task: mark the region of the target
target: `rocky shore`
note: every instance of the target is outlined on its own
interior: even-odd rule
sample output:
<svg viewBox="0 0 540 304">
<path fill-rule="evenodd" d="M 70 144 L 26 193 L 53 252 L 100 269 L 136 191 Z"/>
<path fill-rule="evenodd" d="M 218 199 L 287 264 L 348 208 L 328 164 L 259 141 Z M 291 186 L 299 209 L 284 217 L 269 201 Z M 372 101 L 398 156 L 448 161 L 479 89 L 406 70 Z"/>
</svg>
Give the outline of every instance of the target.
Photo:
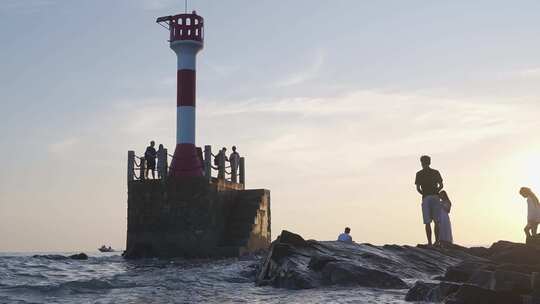
<svg viewBox="0 0 540 304">
<path fill-rule="evenodd" d="M 257 274 L 256 284 L 260 286 L 269 285 L 279 288 L 296 289 L 308 289 L 332 285 L 359 286 L 380 289 L 409 289 L 404 300 L 414 302 L 428 302 L 454 304 L 496 304 L 500 303 L 511 304 L 540 304 L 540 245 L 540 240 L 533 240 L 528 244 L 515 243 L 504 241 L 495 242 L 490 248 L 478 247 L 467 248 L 455 245 L 440 247 L 384 245 L 376 246 L 369 244 L 350 244 L 332 241 L 305 240 L 299 235 L 283 230 L 281 235 L 274 241 Z"/>
</svg>

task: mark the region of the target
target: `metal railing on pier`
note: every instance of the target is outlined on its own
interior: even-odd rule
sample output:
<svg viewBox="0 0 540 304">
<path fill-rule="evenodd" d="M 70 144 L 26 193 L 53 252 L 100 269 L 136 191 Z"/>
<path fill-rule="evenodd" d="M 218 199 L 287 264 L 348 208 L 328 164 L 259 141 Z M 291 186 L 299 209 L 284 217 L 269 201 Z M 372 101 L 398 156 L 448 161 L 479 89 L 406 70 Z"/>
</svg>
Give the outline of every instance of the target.
<svg viewBox="0 0 540 304">
<path fill-rule="evenodd" d="M 204 154 L 199 152 L 198 155 L 203 155 L 201 162 L 201 167 L 203 174 L 210 182 L 214 179 L 222 180 L 233 183 L 245 184 L 245 157 L 240 157 L 237 159 L 229 160 L 225 154 L 220 151 L 217 155 L 213 154 L 210 144 L 204 147 Z M 127 177 L 128 182 L 138 180 L 151 179 L 151 171 L 147 170 L 148 164 L 144 156 L 137 156 L 133 150 L 128 150 Z M 169 165 L 174 156 L 168 153 L 168 149 L 157 150 L 157 161 L 155 169 L 157 174 L 155 179 L 167 179 L 171 168 Z"/>
</svg>

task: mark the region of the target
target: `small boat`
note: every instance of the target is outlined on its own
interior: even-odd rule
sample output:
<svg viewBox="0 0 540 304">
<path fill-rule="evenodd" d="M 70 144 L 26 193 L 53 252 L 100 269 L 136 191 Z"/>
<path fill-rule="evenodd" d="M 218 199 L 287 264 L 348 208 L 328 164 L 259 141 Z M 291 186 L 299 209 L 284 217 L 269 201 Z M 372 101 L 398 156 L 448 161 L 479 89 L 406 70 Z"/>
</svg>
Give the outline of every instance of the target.
<svg viewBox="0 0 540 304">
<path fill-rule="evenodd" d="M 97 249 L 101 252 L 113 252 L 115 251 L 111 246 L 105 247 L 107 246 L 103 245 L 99 248 Z"/>
</svg>

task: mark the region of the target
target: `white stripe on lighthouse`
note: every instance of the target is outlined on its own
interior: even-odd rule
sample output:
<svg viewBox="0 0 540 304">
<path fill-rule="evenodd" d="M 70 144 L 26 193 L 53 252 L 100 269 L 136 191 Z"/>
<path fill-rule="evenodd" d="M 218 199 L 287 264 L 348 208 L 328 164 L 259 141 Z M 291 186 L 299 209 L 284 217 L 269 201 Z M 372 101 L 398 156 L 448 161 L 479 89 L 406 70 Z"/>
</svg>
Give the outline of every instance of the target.
<svg viewBox="0 0 540 304">
<path fill-rule="evenodd" d="M 176 41 L 178 42 L 171 43 L 171 47 L 177 55 L 177 69 L 180 70 L 184 69 L 189 70 L 196 70 L 196 57 L 197 53 L 201 50 L 202 44 L 198 42 L 190 41 Z"/>
<path fill-rule="evenodd" d="M 179 144 L 186 143 L 195 144 L 195 123 L 196 125 L 195 107 L 191 106 L 178 106 L 177 109 L 177 143 Z"/>
<path fill-rule="evenodd" d="M 193 72 L 196 68 L 196 55 L 195 53 L 187 52 L 189 53 L 184 53 L 180 56 L 178 56 L 177 65 L 177 69 L 180 70 L 193 70 Z"/>
</svg>

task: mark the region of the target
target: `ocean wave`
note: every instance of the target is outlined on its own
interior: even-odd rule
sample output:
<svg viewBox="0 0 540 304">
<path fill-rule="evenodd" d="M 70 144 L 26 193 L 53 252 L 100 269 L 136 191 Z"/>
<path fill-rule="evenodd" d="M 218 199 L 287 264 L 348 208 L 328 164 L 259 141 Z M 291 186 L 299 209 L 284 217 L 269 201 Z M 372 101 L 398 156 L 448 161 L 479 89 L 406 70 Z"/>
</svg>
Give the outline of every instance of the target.
<svg viewBox="0 0 540 304">
<path fill-rule="evenodd" d="M 107 292 L 109 290 L 117 288 L 129 288 L 137 286 L 133 283 L 117 282 L 117 283 L 102 279 L 90 279 L 88 280 L 70 281 L 57 284 L 39 285 L 25 284 L 13 286 L 5 286 L 0 289 L 7 291 L 16 292 L 45 293 L 49 294 L 62 293 L 69 293 L 67 294 L 78 293 Z"/>
</svg>

